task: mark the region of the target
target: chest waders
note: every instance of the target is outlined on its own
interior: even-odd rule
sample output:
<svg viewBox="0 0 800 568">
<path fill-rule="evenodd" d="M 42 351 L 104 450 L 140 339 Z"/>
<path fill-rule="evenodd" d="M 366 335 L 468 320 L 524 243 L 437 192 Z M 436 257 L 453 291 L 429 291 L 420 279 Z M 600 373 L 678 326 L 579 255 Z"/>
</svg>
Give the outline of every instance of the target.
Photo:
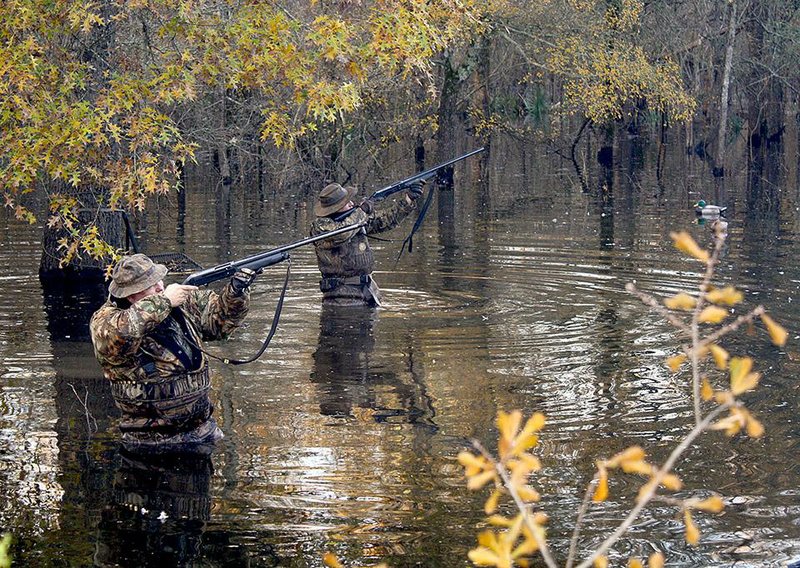
<svg viewBox="0 0 800 568">
<path fill-rule="evenodd" d="M 148 378 L 144 381 L 112 381 L 111 386 L 112 395 L 116 404 L 123 414 L 119 429 L 129 438 L 146 440 L 153 436 L 169 436 L 193 430 L 209 420 L 214 409 L 209 398 L 210 382 L 209 368 L 200 351 L 192 346 L 196 342 L 191 325 L 179 309 L 175 309 L 149 336 L 176 357 L 187 371 L 178 375 L 164 376 L 159 374 L 153 357 L 142 349 L 139 354 L 140 364 Z"/>
</svg>

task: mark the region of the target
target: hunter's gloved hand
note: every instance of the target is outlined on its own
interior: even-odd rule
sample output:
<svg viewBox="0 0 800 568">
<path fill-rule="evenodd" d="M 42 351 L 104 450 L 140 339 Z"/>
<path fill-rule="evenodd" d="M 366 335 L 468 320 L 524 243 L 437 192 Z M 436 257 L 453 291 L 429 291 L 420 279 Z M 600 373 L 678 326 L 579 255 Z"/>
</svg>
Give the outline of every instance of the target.
<svg viewBox="0 0 800 568">
<path fill-rule="evenodd" d="M 257 276 L 258 273 L 248 268 L 242 268 L 236 272 L 231 279 L 231 287 L 234 293 L 234 295 L 239 296 L 251 285 Z"/>
<path fill-rule="evenodd" d="M 369 216 L 374 210 L 374 202 L 369 199 L 365 199 L 359 204 L 359 208 L 363 210 Z"/>
<path fill-rule="evenodd" d="M 422 196 L 423 190 L 425 184 L 425 180 L 417 180 L 409 185 L 407 189 L 407 194 L 411 200 L 417 200 Z"/>
</svg>

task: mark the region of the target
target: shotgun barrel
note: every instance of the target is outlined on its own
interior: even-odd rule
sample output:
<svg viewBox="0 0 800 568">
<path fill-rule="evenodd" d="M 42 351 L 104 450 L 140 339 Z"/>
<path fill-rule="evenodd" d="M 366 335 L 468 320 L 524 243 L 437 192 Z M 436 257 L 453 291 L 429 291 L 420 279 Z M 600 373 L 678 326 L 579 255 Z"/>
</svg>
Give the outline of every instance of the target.
<svg viewBox="0 0 800 568">
<path fill-rule="evenodd" d="M 402 190 L 412 183 L 419 180 L 424 180 L 430 177 L 443 168 L 447 167 L 478 153 L 482 152 L 486 149 L 482 147 L 440 164 L 429 169 L 414 175 L 376 191 L 371 195 L 369 199 L 376 200 L 380 200 Z"/>
<path fill-rule="evenodd" d="M 361 228 L 366 223 L 359 223 L 310 237 L 279 247 L 237 260 L 228 262 L 190 274 L 182 283 L 186 285 L 202 286 L 233 276 L 239 269 L 246 268 L 258 272 L 268 267 L 281 262 L 289 258 L 289 251 L 334 236 Z"/>
</svg>

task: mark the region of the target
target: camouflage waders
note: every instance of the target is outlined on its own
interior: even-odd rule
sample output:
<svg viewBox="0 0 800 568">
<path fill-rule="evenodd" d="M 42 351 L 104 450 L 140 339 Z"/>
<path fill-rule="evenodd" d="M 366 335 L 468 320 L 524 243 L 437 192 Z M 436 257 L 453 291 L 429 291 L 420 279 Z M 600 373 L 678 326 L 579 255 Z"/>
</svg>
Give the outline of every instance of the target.
<svg viewBox="0 0 800 568">
<path fill-rule="evenodd" d="M 208 361 L 199 349 L 204 339 L 223 339 L 242 322 L 248 310 L 249 294 L 246 289 L 238 295 L 228 283 L 220 293 L 196 290 L 192 292 L 182 306 L 174 309 L 164 294 L 152 294 L 132 304 L 112 297 L 91 317 L 90 328 L 96 356 L 111 384 L 112 395 L 122 414 L 120 425 L 125 445 L 132 450 L 176 451 L 212 442 L 223 436 L 212 417 L 213 405 L 209 397 L 210 385 Z"/>
<path fill-rule="evenodd" d="M 338 221 L 332 216 L 318 217 L 314 222 L 311 229 L 312 236 L 344 227 L 365 222 L 366 226 L 351 233 L 347 232 L 315 243 L 315 249 L 321 275 L 320 288 L 323 294 L 323 303 L 330 305 L 358 305 L 381 306 L 381 291 L 371 275 L 374 268 L 374 256 L 367 237 L 372 234 L 390 230 L 396 226 L 416 209 L 416 202 L 409 203 L 404 197 L 388 207 L 375 211 L 369 215 L 360 208 L 356 208 L 343 219 Z"/>
</svg>

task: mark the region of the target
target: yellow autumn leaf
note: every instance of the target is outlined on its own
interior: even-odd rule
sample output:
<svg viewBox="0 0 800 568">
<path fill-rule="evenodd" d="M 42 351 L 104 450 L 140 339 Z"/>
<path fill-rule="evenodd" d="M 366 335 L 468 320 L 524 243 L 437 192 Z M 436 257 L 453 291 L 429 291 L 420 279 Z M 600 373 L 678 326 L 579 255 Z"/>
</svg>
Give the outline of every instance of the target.
<svg viewBox="0 0 800 568">
<path fill-rule="evenodd" d="M 760 373 L 751 372 L 753 361 L 750 357 L 734 357 L 730 363 L 731 391 L 734 396 L 741 394 L 756 387 L 760 378 Z"/>
<path fill-rule="evenodd" d="M 605 555 L 601 555 L 596 558 L 593 563 L 594 568 L 607 568 L 608 564 L 608 559 Z"/>
<path fill-rule="evenodd" d="M 467 451 L 462 451 L 458 453 L 457 459 L 460 464 L 465 467 L 476 467 L 482 469 L 484 463 L 481 458 Z"/>
<path fill-rule="evenodd" d="M 663 568 L 665 561 L 663 553 L 657 552 L 650 555 L 648 559 L 648 568 Z"/>
<path fill-rule="evenodd" d="M 748 416 L 746 420 L 746 431 L 748 436 L 752 438 L 757 438 L 761 437 L 764 433 L 764 428 L 761 422 L 748 413 Z"/>
<path fill-rule="evenodd" d="M 598 482 L 593 497 L 593 501 L 598 502 L 605 501 L 608 497 L 609 492 L 608 485 L 608 476 L 606 468 L 599 464 L 598 465 L 598 475 L 599 473 Z"/>
<path fill-rule="evenodd" d="M 752 371 L 753 359 L 749 357 L 733 357 L 730 362 L 730 376 L 731 384 L 741 380 L 746 375 Z"/>
<path fill-rule="evenodd" d="M 718 421 L 710 426 L 710 429 L 715 430 L 724 430 L 727 435 L 732 437 L 739 432 L 744 424 L 744 422 L 741 417 L 732 412 L 729 416 Z"/>
<path fill-rule="evenodd" d="M 723 348 L 715 344 L 710 344 L 709 348 L 716 365 L 718 369 L 723 370 L 727 368 L 727 363 L 729 359 L 729 353 Z"/>
<path fill-rule="evenodd" d="M 682 292 L 664 300 L 664 304 L 668 309 L 688 311 L 694 308 L 696 304 L 696 299 L 687 293 Z"/>
<path fill-rule="evenodd" d="M 778 346 L 784 346 L 788 337 L 788 332 L 781 326 L 774 321 L 771 317 L 766 314 L 761 314 L 761 319 L 767 329 L 773 343 Z"/>
<path fill-rule="evenodd" d="M 329 568 L 343 568 L 343 565 L 339 561 L 337 557 L 332 553 L 328 552 L 323 555 L 323 563 Z"/>
<path fill-rule="evenodd" d="M 487 523 L 493 526 L 506 527 L 510 527 L 514 521 L 500 515 L 495 514 L 490 516 L 486 519 Z"/>
<path fill-rule="evenodd" d="M 665 474 L 660 483 L 666 488 L 673 491 L 679 491 L 682 487 L 682 482 L 678 476 L 674 474 Z"/>
<path fill-rule="evenodd" d="M 475 564 L 479 566 L 497 566 L 500 560 L 497 554 L 488 548 L 482 547 L 478 547 L 469 551 L 468 554 L 469 559 Z"/>
<path fill-rule="evenodd" d="M 640 446 L 636 445 L 635 446 L 631 446 L 619 452 L 603 463 L 607 467 L 618 467 L 622 462 L 629 461 L 636 461 L 643 460 L 646 456 L 645 451 Z"/>
<path fill-rule="evenodd" d="M 702 323 L 709 323 L 718 324 L 729 314 L 728 310 L 715 306 L 708 306 L 701 311 L 698 317 L 698 321 Z"/>
<path fill-rule="evenodd" d="M 652 473 L 653 467 L 652 465 L 643 460 L 626 460 L 621 462 L 621 466 L 622 470 L 626 473 L 635 473 L 644 475 L 648 475 Z"/>
<path fill-rule="evenodd" d="M 707 300 L 713 303 L 718 304 L 734 305 L 740 303 L 743 299 L 743 294 L 732 286 L 727 286 L 720 289 L 714 289 L 708 292 L 706 296 Z"/>
<path fill-rule="evenodd" d="M 495 489 L 490 495 L 487 499 L 484 506 L 484 511 L 486 515 L 491 515 L 496 511 L 499 499 L 501 495 L 499 490 Z"/>
<path fill-rule="evenodd" d="M 527 502 L 538 502 L 540 499 L 540 494 L 534 489 L 529 486 L 525 485 L 517 488 L 517 492 L 522 501 Z"/>
<path fill-rule="evenodd" d="M 702 381 L 700 395 L 701 393 L 701 398 L 705 401 L 709 401 L 713 398 L 714 394 L 713 388 L 707 378 L 708 377 L 703 377 Z"/>
<path fill-rule="evenodd" d="M 679 250 L 686 253 L 695 258 L 703 262 L 708 262 L 710 257 L 709 252 L 699 247 L 689 233 L 685 231 L 679 232 L 671 232 L 670 235 L 674 242 L 675 247 Z"/>
<path fill-rule="evenodd" d="M 687 355 L 682 353 L 668 358 L 666 361 L 666 364 L 673 372 L 677 372 L 680 367 L 687 359 Z"/>
<path fill-rule="evenodd" d="M 734 396 L 728 391 L 716 391 L 713 393 L 713 397 L 716 403 L 720 405 L 725 405 L 732 404 L 735 400 Z"/>
<path fill-rule="evenodd" d="M 511 555 L 514 559 L 517 565 L 521 567 L 526 567 L 530 565 L 527 560 L 520 557 L 530 556 L 539 550 L 539 544 L 532 538 L 527 538 L 518 546 L 513 550 Z"/>
<path fill-rule="evenodd" d="M 509 413 L 503 411 L 499 411 L 497 417 L 496 422 L 500 435 L 500 439 L 498 443 L 498 451 L 501 458 L 505 458 L 508 454 L 512 447 L 514 439 L 519 429 L 522 417 L 520 410 L 515 410 Z"/>
<path fill-rule="evenodd" d="M 494 470 L 490 470 L 470 477 L 468 481 L 467 486 L 470 490 L 477 490 L 481 488 L 490 481 L 494 480 L 497 474 Z"/>
<path fill-rule="evenodd" d="M 541 464 L 540 460 L 536 457 L 532 455 L 527 453 L 522 453 L 518 458 L 520 464 L 528 471 L 537 471 L 541 469 Z"/>
<path fill-rule="evenodd" d="M 759 372 L 754 372 L 748 374 L 735 385 L 731 385 L 731 391 L 734 395 L 738 395 L 753 389 L 757 386 L 761 376 Z"/>
<path fill-rule="evenodd" d="M 700 533 L 693 521 L 691 513 L 687 508 L 684 512 L 685 534 L 686 541 L 691 545 L 697 545 L 700 537 Z"/>
<path fill-rule="evenodd" d="M 536 412 L 529 418 L 525 426 L 525 430 L 540 431 L 544 426 L 546 422 L 546 418 L 544 414 L 540 412 Z"/>
<path fill-rule="evenodd" d="M 715 495 L 706 499 L 702 500 L 693 505 L 694 508 L 708 512 L 717 513 L 721 512 L 724 508 L 724 504 L 721 498 Z"/>
<path fill-rule="evenodd" d="M 644 568 L 643 564 L 641 560 L 637 558 L 630 558 L 628 562 L 628 568 Z"/>
</svg>

